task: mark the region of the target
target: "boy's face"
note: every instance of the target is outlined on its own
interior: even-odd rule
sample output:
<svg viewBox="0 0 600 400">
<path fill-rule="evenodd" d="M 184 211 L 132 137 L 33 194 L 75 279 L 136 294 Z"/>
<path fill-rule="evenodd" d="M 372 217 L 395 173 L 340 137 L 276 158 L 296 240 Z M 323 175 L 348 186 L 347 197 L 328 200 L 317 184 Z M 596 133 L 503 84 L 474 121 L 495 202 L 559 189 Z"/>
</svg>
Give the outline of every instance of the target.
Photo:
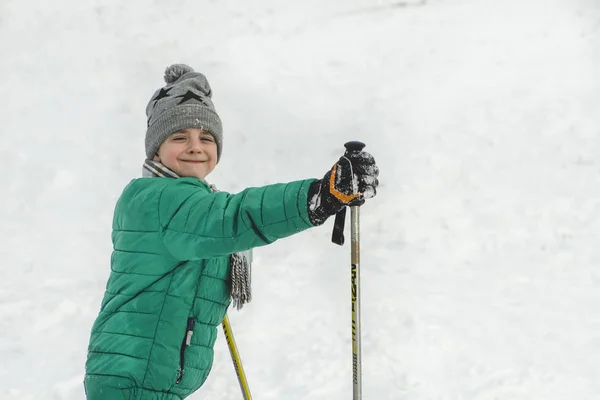
<svg viewBox="0 0 600 400">
<path fill-rule="evenodd" d="M 160 162 L 182 177 L 195 177 L 202 180 L 215 169 L 217 161 L 217 146 L 214 137 L 209 133 L 197 128 L 188 128 L 171 134 L 160 146 L 154 160 Z"/>
</svg>

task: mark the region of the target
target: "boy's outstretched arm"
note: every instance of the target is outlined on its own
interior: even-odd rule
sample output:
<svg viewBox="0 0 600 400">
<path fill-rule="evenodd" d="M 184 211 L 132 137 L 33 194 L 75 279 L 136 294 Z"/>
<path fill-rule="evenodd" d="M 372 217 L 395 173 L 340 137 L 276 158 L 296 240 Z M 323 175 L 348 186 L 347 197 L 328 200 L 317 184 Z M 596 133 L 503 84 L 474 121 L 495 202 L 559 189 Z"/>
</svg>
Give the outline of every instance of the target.
<svg viewBox="0 0 600 400">
<path fill-rule="evenodd" d="M 379 171 L 374 159 L 369 153 L 361 151 L 343 155 L 321 180 L 312 179 L 247 189 L 235 195 L 223 192 L 212 193 L 201 190 L 193 183 L 184 179 L 179 179 L 165 188 L 159 201 L 159 222 L 164 242 L 168 250 L 175 258 L 183 260 L 216 257 L 269 244 L 278 239 L 292 235 L 313 226 L 321 225 L 328 218 L 347 206 L 360 205 L 367 199 L 375 196 L 377 187 Z"/>
<path fill-rule="evenodd" d="M 159 221 L 164 243 L 168 250 L 175 258 L 183 260 L 217 257 L 269 244 L 278 239 L 286 237 L 304 230 L 312 226 L 308 213 L 308 191 L 314 179 L 247 189 L 237 194 L 231 194 L 224 192 L 211 193 L 200 189 L 194 184 L 185 179 L 178 179 L 164 189 L 159 202 Z"/>
</svg>

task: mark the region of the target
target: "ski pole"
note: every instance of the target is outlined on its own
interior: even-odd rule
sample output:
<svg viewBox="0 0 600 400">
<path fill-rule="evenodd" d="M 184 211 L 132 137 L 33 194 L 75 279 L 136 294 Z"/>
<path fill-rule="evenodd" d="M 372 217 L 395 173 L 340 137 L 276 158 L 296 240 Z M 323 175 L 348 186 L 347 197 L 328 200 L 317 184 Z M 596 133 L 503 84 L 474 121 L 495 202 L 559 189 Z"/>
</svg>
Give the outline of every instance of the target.
<svg viewBox="0 0 600 400">
<path fill-rule="evenodd" d="M 231 326 L 227 314 L 226 314 L 222 322 L 222 324 L 225 336 L 230 352 L 236 373 L 242 392 L 244 400 L 252 400 L 252 398 L 249 387 L 244 370 L 242 364 L 240 356 L 232 333 Z"/>
<path fill-rule="evenodd" d="M 352 327 L 352 348 L 353 370 L 353 400 L 362 400 L 362 370 L 361 347 L 360 300 L 360 227 L 360 210 L 359 206 L 351 206 L 351 293 Z M 347 152 L 356 151 L 361 151 L 366 145 L 360 142 L 349 142 L 345 144 Z"/>
<path fill-rule="evenodd" d="M 362 375 L 361 342 L 360 307 L 360 247 L 359 224 L 359 206 L 351 206 L 351 300 L 352 322 L 352 352 L 353 374 L 353 400 L 362 400 Z M 343 208 L 336 216 L 332 237 L 332 241 L 337 244 L 343 245 L 344 241 L 343 233 L 345 220 L 346 208 Z M 365 147 L 365 143 L 355 141 L 345 143 L 346 154 L 356 151 L 360 151 Z M 354 188 L 355 195 L 358 188 Z"/>
</svg>

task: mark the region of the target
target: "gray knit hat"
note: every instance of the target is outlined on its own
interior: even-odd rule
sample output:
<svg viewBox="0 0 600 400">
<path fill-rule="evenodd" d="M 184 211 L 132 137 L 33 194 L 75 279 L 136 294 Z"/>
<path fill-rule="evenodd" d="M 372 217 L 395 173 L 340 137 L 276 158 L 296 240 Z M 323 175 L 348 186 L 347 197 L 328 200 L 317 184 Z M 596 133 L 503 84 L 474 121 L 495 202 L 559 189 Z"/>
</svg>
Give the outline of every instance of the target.
<svg viewBox="0 0 600 400">
<path fill-rule="evenodd" d="M 184 64 L 174 64 L 166 68 L 164 79 L 167 85 L 155 92 L 146 109 L 148 120 L 148 126 L 145 139 L 146 157 L 151 160 L 156 154 L 160 146 L 169 135 L 185 128 L 197 128 L 205 130 L 214 136 L 217 147 L 217 162 L 222 154 L 222 124 L 211 99 L 212 95 L 212 90 L 206 78 L 203 74 L 196 72 L 190 67 Z"/>
</svg>

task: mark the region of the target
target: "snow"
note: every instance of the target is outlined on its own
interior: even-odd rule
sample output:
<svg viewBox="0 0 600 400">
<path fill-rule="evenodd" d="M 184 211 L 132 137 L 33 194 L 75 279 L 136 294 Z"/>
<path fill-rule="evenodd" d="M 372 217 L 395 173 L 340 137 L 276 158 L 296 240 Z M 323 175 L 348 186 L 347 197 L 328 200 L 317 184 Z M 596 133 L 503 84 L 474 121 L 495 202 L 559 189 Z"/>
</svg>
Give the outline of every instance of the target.
<svg viewBox="0 0 600 400">
<path fill-rule="evenodd" d="M 1 177 L 0 241 L 0 398 L 10 400 L 68 400 L 84 398 L 82 383 L 89 331 L 99 307 L 109 269 L 111 220 L 114 204 L 125 184 L 142 170 L 146 103 L 161 84 L 165 66 L 184 61 L 208 76 L 225 129 L 223 158 L 209 181 L 233 193 L 247 187 L 323 175 L 343 151 L 343 142 L 361 139 L 377 160 L 381 171 L 378 195 L 361 208 L 363 398 L 383 400 L 534 400 L 597 399 L 600 388 L 600 271 L 600 219 L 600 124 L 600 4 L 595 0 L 430 0 L 406 6 L 383 0 L 230 1 L 188 0 L 175 3 L 92 0 L 0 1 L 0 90 L 2 94 L 0 154 L 9 170 Z M 352 392 L 349 247 L 330 244 L 332 219 L 325 225 L 254 251 L 253 302 L 229 317 L 255 399 L 348 399 Z M 222 333 L 215 346 L 216 361 L 207 383 L 191 399 L 241 399 L 241 394 Z"/>
</svg>

